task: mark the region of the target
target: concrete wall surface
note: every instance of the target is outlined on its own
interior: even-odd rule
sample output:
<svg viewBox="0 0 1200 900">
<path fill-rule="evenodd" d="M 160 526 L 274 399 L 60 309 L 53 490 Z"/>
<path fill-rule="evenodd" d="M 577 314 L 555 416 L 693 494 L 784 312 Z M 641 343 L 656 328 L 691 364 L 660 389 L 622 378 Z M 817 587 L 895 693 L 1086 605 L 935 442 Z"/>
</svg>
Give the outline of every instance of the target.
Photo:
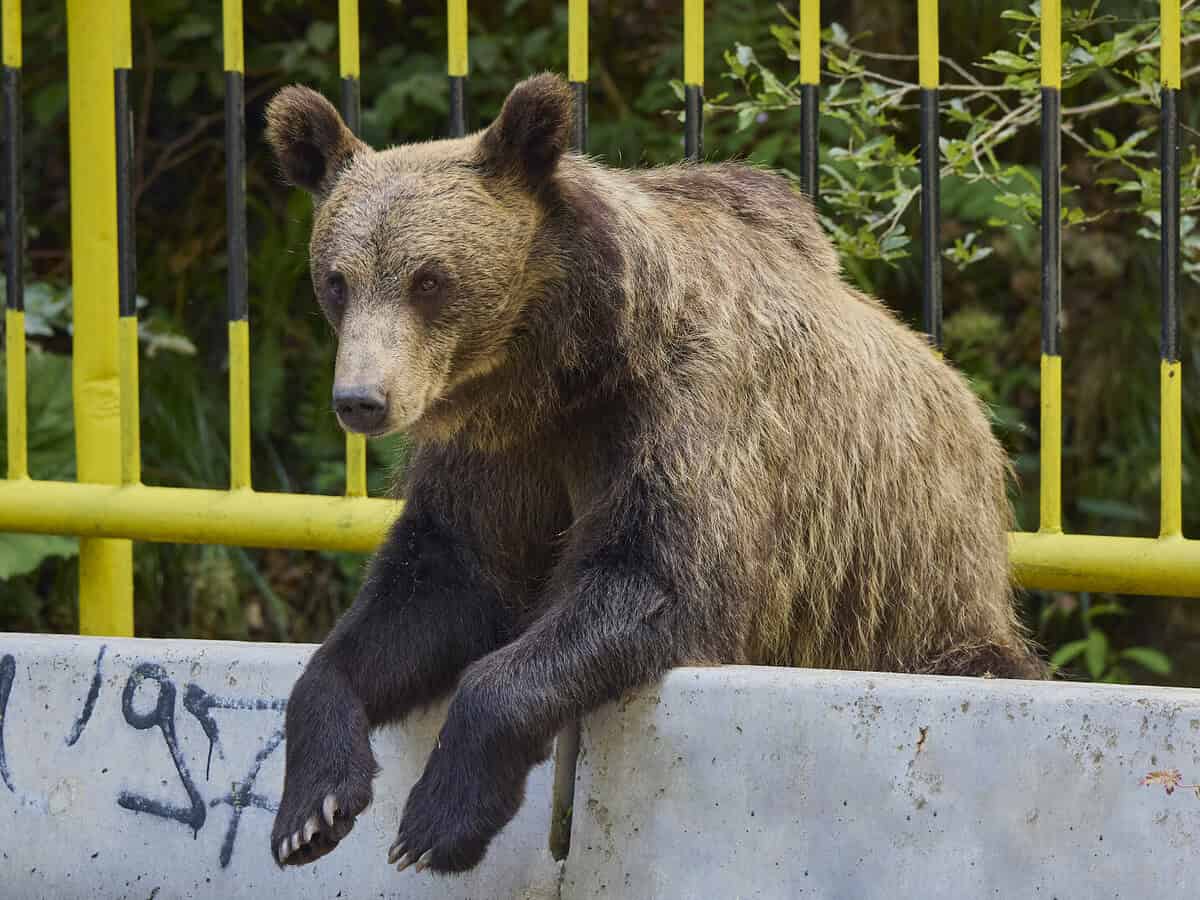
<svg viewBox="0 0 1200 900">
<path fill-rule="evenodd" d="M 472 900 L 621 898 L 1051 898 L 1195 898 L 1200 891 L 1200 738 L 1200 691 L 747 668 L 684 669 L 593 714 L 583 724 L 570 853 L 563 870 L 546 851 L 551 814 L 551 765 L 535 770 L 524 807 L 473 874 L 451 879 L 394 870 L 384 860 L 409 787 L 420 773 L 444 713 L 440 708 L 378 735 L 374 744 L 384 771 L 376 783 L 376 802 L 337 851 L 309 867 L 279 871 L 269 857 L 268 837 L 282 784 L 282 709 L 312 646 L 0 635 L 0 898 L 468 898 Z M 1151 770 L 1177 771 L 1182 784 L 1168 796 L 1162 783 L 1140 785 Z"/>
<path fill-rule="evenodd" d="M 662 684 L 600 711 L 584 722 L 576 786 L 571 849 L 563 882 L 563 898 L 917 898 L 1194 898 L 1200 895 L 1200 797 L 1194 788 L 1139 784 L 1150 770 L 1180 770 L 1185 786 L 1200 782 L 1200 692 L 1191 690 L 728 667 L 673 671 Z"/>
<path fill-rule="evenodd" d="M 267 844 L 283 782 L 282 713 L 290 689 L 314 646 L 110 639 L 0 634 L 0 899 L 34 898 L 272 898 L 549 898 L 556 897 L 560 871 L 547 849 L 552 768 L 544 764 L 531 776 L 526 804 L 474 873 L 450 881 L 410 870 L 399 874 L 385 861 L 408 790 L 420 775 L 445 713 L 439 708 L 377 735 L 373 743 L 383 772 L 375 782 L 375 801 L 337 850 L 310 866 L 280 870 L 273 864 Z"/>
</svg>

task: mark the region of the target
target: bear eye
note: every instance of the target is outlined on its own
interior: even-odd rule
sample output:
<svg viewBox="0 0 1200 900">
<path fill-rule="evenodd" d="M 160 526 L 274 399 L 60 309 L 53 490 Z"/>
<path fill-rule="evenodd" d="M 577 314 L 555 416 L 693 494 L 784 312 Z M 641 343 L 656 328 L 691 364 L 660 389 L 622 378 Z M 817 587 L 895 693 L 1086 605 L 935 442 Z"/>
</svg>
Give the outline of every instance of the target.
<svg viewBox="0 0 1200 900">
<path fill-rule="evenodd" d="M 427 262 L 417 268 L 411 275 L 408 288 L 408 299 L 418 311 L 430 318 L 436 318 L 441 312 L 446 303 L 453 281 L 437 263 Z"/>
<path fill-rule="evenodd" d="M 327 303 L 332 310 L 339 312 L 343 309 L 346 301 L 347 285 L 344 277 L 340 272 L 332 271 L 326 276 L 326 297 Z"/>
</svg>

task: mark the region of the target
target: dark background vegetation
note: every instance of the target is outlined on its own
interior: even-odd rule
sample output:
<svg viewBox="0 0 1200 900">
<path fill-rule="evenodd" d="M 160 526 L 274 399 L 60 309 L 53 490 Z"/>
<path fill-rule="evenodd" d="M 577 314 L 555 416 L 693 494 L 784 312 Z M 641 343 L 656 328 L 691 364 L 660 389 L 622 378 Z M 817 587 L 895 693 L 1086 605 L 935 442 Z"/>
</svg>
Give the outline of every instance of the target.
<svg viewBox="0 0 1200 900">
<path fill-rule="evenodd" d="M 139 284 L 147 327 L 141 370 L 143 462 L 146 483 L 220 488 L 227 483 L 225 231 L 220 5 L 216 0 L 144 0 L 134 6 L 135 193 Z M 254 477 L 258 489 L 338 493 L 344 484 L 343 439 L 329 408 L 334 342 L 311 297 L 306 255 L 310 202 L 281 186 L 262 140 L 263 106 L 275 88 L 298 80 L 338 97 L 336 4 L 267 0 L 246 7 L 248 166 Z M 1100 217 L 1065 233 L 1065 525 L 1072 531 L 1155 536 L 1158 517 L 1157 244 L 1128 202 L 1100 181 L 1095 161 L 1068 140 L 1063 155 L 1068 180 L 1084 186 L 1073 202 Z M 25 152 L 28 304 L 34 329 L 30 365 L 31 466 L 36 477 L 72 477 L 74 453 L 69 392 L 69 211 L 65 3 L 25 4 Z M 135 550 L 137 628 L 142 636 L 319 640 L 353 596 L 364 559 L 349 554 L 138 544 Z M 991 255 L 963 271 L 946 268 L 946 350 L 996 410 L 998 429 L 1013 455 L 1022 484 L 1014 499 L 1022 528 L 1036 527 L 1039 287 L 1036 229 L 991 228 L 983 234 Z M 615 166 L 670 163 L 681 156 L 680 104 L 669 82 L 682 73 L 680 2 L 591 3 L 591 150 Z M 1200 608 L 1192 600 L 1034 594 L 1025 597 L 1030 626 L 1051 650 L 1080 639 L 1087 644 L 1070 667 L 1079 676 L 1200 685 Z M 443 135 L 447 116 L 444 3 L 361 0 L 363 132 L 377 146 Z M 471 4 L 470 124 L 485 126 L 516 79 L 541 69 L 566 70 L 566 3 L 541 0 L 500 0 Z M 77 627 L 77 570 L 70 540 L 0 535 L 0 629 L 71 632 Z M 769 28 L 787 23 L 774 3 L 726 0 L 708 4 L 706 65 L 709 95 L 739 88 L 725 73 L 724 52 L 741 42 L 785 79 L 796 74 Z M 775 111 L 740 130 L 734 114 L 714 114 L 706 129 L 706 152 L 713 158 L 740 156 L 785 169 L 798 170 L 798 109 Z M 942 54 L 967 63 L 999 49 L 1018 50 L 1001 13 L 1015 3 L 959 0 L 941 5 Z M 825 12 L 871 50 L 905 55 L 916 48 L 916 3 L 849 0 Z M 884 262 L 847 260 L 852 276 L 916 323 L 920 296 L 919 256 Z M 998 211 L 995 192 L 947 187 L 944 240 L 985 225 Z M 1183 280 L 1185 386 L 1200 376 L 1195 282 Z M 1117 136 L 1153 126 L 1155 109 L 1120 104 L 1095 122 Z M 401 440 L 371 444 L 370 487 L 377 494 L 404 456 Z M 1005 161 L 1037 167 L 1039 145 L 1036 124 L 1002 146 Z M 1110 0 L 1111 30 L 1157 14 L 1157 2 Z M 1185 396 L 1185 466 L 1200 441 L 1196 401 Z M 1194 482 L 1185 480 L 1185 532 L 1196 536 L 1200 517 Z M 1107 90 L 1093 81 L 1065 92 L 1064 103 L 1083 104 Z M 1197 116 L 1185 93 L 1186 143 L 1193 146 Z M 915 62 L 898 61 L 892 68 L 915 81 Z M 836 128 L 826 128 L 826 156 L 839 137 Z M 907 214 L 908 233 L 916 233 L 916 206 Z M 915 128 L 901 137 L 915 147 Z"/>
</svg>

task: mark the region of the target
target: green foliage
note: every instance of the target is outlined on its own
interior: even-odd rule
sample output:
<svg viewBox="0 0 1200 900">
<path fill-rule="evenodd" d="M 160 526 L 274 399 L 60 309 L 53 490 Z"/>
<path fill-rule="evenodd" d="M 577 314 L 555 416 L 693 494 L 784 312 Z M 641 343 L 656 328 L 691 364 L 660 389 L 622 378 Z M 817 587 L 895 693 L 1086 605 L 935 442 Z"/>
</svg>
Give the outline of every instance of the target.
<svg viewBox="0 0 1200 900">
<path fill-rule="evenodd" d="M 1081 627 L 1085 636 L 1061 643 L 1049 659 L 1054 671 L 1075 671 L 1083 664 L 1082 672 L 1095 681 L 1111 683 L 1132 683 L 1135 675 L 1129 668 L 1131 664 L 1150 674 L 1164 677 L 1172 674 L 1173 666 L 1170 657 L 1158 649 L 1142 646 L 1129 646 L 1118 650 L 1100 621 L 1127 616 L 1129 612 L 1121 603 L 1114 601 L 1093 605 L 1079 604 L 1073 597 L 1063 596 L 1044 608 L 1040 623 L 1044 633 L 1055 627 Z"/>
<path fill-rule="evenodd" d="M 29 470 L 33 477 L 61 480 L 73 478 L 75 471 L 71 395 L 71 367 L 69 358 L 34 350 L 27 358 L 28 403 L 27 412 Z M 51 535 L 25 535 L 0 532 L 0 581 L 34 572 L 48 557 L 73 557 L 78 551 L 78 539 Z M 0 400 L 7 402 L 7 370 L 4 353 L 0 353 Z M 7 429 L 0 431 L 0 459 L 7 459 Z"/>
<path fill-rule="evenodd" d="M 920 85 L 896 73 L 897 55 L 877 52 L 865 46 L 872 34 L 855 35 L 835 21 L 822 31 L 822 65 L 829 77 L 821 99 L 821 123 L 831 145 L 824 153 L 819 180 L 823 217 L 843 256 L 855 261 L 896 262 L 910 253 L 909 214 L 919 195 L 916 144 L 906 137 Z M 1156 241 L 1160 199 L 1157 166 L 1157 130 L 1153 116 L 1158 100 L 1160 38 L 1156 16 L 1131 20 L 1098 14 L 1098 0 L 1086 9 L 1068 10 L 1063 22 L 1063 90 L 1097 90 L 1099 99 L 1063 109 L 1063 134 L 1096 165 L 1088 169 L 1086 183 L 1064 182 L 1063 224 L 1074 227 L 1093 223 L 1114 210 L 1087 212 L 1080 204 L 1082 188 L 1095 184 L 1111 187 L 1113 195 L 1128 196 L 1128 207 L 1153 226 L 1140 229 L 1141 236 Z M 1003 39 L 1013 48 L 992 50 L 970 64 L 944 57 L 942 65 L 957 77 L 940 87 L 942 179 L 957 179 L 991 204 L 966 219 L 975 228 L 1028 230 L 1040 226 L 1040 181 L 1032 170 L 1008 158 L 1007 151 L 1021 133 L 1041 124 L 1039 20 L 1035 3 L 1028 10 L 1004 10 L 1001 18 L 1017 24 Z M 781 77 L 745 43 L 725 53 L 725 78 L 738 84 L 738 100 L 723 94 L 709 102 L 712 112 L 735 112 L 739 130 L 750 129 L 773 113 L 800 107 L 799 74 Z M 1145 125 L 1119 141 L 1111 131 L 1092 125 L 1089 139 L 1082 132 L 1101 112 L 1118 107 L 1145 106 Z M 945 258 L 961 270 L 992 255 L 976 230 L 969 230 L 944 251 Z M 1192 150 L 1182 160 L 1183 207 L 1188 210 L 1200 204 L 1200 156 Z M 772 25 L 771 32 L 789 62 L 799 63 L 799 20 L 781 8 L 787 25 Z M 1200 237 L 1191 221 L 1185 229 L 1185 273 L 1200 278 Z M 1200 14 L 1184 17 L 1184 36 L 1200 35 Z"/>
</svg>

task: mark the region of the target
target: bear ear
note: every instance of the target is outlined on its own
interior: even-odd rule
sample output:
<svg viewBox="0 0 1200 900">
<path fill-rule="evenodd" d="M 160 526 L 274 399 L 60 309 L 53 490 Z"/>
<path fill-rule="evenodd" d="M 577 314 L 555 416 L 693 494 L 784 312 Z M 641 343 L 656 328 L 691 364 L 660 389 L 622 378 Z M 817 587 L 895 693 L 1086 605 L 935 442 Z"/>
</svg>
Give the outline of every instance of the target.
<svg viewBox="0 0 1200 900">
<path fill-rule="evenodd" d="M 548 72 L 527 79 L 513 88 L 496 120 L 483 133 L 480 145 L 481 163 L 489 172 L 518 176 L 531 188 L 535 188 L 552 174 L 560 158 L 568 147 L 573 110 L 573 99 L 569 86 L 558 76 Z"/>
<path fill-rule="evenodd" d="M 355 154 L 367 148 L 347 127 L 333 106 L 322 96 L 309 88 L 293 85 L 284 88 L 273 97 L 268 106 L 266 135 L 286 179 L 290 182 L 318 196 L 328 193 L 340 172 Z"/>
</svg>

